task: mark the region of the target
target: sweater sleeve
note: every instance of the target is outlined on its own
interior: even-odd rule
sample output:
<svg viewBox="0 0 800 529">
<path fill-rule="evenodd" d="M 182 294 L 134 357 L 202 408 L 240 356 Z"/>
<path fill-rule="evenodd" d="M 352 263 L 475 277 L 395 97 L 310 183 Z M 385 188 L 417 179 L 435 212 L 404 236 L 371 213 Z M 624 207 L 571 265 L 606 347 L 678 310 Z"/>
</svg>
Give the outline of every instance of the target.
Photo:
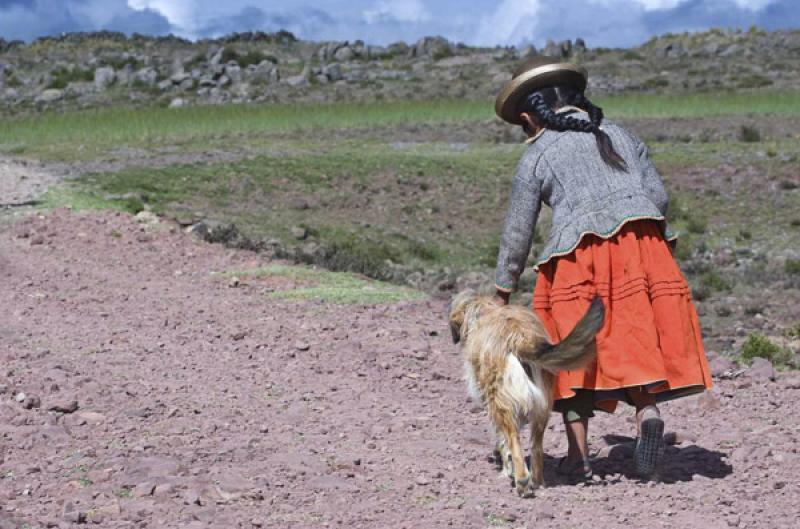
<svg viewBox="0 0 800 529">
<path fill-rule="evenodd" d="M 505 220 L 497 263 L 495 279 L 496 288 L 501 291 L 512 292 L 516 290 L 519 278 L 524 270 L 531 247 L 534 232 L 541 206 L 540 200 L 541 182 L 535 176 L 539 158 L 532 160 L 526 155 L 520 163 L 513 181 L 510 201 Z"/>
<path fill-rule="evenodd" d="M 644 142 L 639 141 L 638 148 L 639 159 L 642 172 L 642 183 L 645 193 L 661 212 L 666 217 L 668 206 L 669 198 L 663 184 L 663 180 L 654 165 L 650 157 L 649 150 Z"/>
</svg>

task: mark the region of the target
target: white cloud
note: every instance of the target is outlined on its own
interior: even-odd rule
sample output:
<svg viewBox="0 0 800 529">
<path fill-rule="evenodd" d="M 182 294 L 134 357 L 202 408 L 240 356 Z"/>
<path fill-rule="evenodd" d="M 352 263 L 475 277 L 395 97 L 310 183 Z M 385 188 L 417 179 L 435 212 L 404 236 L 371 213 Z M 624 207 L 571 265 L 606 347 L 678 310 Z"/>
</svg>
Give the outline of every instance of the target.
<svg viewBox="0 0 800 529">
<path fill-rule="evenodd" d="M 194 36 L 193 32 L 197 30 L 198 24 L 195 13 L 202 11 L 194 0 L 127 0 L 128 6 L 135 10 L 141 11 L 147 9 L 151 9 L 163 15 L 169 22 L 173 26 L 182 30 L 190 36 Z"/>
<path fill-rule="evenodd" d="M 512 44 L 531 39 L 535 34 L 537 19 L 540 9 L 540 0 L 503 0 L 493 12 L 480 20 L 474 42 L 481 45 Z"/>
<path fill-rule="evenodd" d="M 770 4 L 774 3 L 776 0 L 734 0 L 735 2 L 740 8 L 747 9 L 751 11 L 757 11 L 762 9 Z M 800 6 L 797 7 L 800 8 Z"/>
<path fill-rule="evenodd" d="M 687 0 L 635 0 L 635 2 L 639 4 L 647 10 L 671 9 L 676 7 Z M 619 3 L 619 1 L 611 3 Z"/>
<path fill-rule="evenodd" d="M 430 20 L 430 14 L 421 0 L 381 0 L 371 9 L 363 10 L 363 20 L 369 24 L 386 21 L 411 22 L 425 22 Z"/>
</svg>

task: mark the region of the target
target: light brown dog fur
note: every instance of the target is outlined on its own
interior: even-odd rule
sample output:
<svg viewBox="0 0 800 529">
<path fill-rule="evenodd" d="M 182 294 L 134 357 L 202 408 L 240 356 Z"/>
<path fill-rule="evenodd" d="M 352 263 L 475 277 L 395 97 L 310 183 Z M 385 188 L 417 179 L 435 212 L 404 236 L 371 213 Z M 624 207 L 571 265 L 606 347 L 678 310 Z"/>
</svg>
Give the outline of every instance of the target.
<svg viewBox="0 0 800 529">
<path fill-rule="evenodd" d="M 498 440 L 497 449 L 502 458 L 504 470 L 509 477 L 513 477 L 517 492 L 522 496 L 531 496 L 536 487 L 543 485 L 543 436 L 553 405 L 552 397 L 555 374 L 562 370 L 578 369 L 589 363 L 595 356 L 594 338 L 604 321 L 604 307 L 599 298 L 594 299 L 587 312 L 567 337 L 556 345 L 551 343 L 541 322 L 529 308 L 512 305 L 501 306 L 488 296 L 480 296 L 470 290 L 457 295 L 451 303 L 449 321 L 454 342 L 463 344 L 466 379 L 470 393 L 485 406 L 497 433 Z M 531 472 L 527 470 L 519 438 L 519 430 L 527 421 L 531 427 Z"/>
</svg>

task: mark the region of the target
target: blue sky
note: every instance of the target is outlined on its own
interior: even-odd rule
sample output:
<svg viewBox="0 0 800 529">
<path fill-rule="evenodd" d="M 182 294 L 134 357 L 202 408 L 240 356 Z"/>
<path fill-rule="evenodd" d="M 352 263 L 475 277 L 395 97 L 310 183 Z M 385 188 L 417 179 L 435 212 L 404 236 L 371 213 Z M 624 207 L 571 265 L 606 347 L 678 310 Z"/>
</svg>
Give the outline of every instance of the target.
<svg viewBox="0 0 800 529">
<path fill-rule="evenodd" d="M 359 0 L 223 0 L 0 0 L 0 38 L 28 40 L 40 36 L 69 31 L 87 31 L 103 29 L 151 34 L 174 34 L 189 38 L 215 37 L 235 31 L 288 29 L 301 38 L 311 40 L 363 40 L 375 44 L 385 44 L 400 40 L 413 41 L 424 35 L 441 35 L 451 40 L 474 45 L 544 44 L 547 39 L 584 38 L 589 46 L 630 46 L 642 43 L 656 33 L 703 30 L 712 27 L 748 27 L 755 24 L 768 29 L 800 28 L 800 0 Z"/>
</svg>

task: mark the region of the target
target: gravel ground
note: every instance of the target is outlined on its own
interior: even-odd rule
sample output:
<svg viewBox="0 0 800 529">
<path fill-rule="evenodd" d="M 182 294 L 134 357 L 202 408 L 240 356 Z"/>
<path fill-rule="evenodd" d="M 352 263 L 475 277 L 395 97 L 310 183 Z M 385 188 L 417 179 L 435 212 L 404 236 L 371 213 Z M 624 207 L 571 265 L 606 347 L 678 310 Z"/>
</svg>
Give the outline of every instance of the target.
<svg viewBox="0 0 800 529">
<path fill-rule="evenodd" d="M 484 413 L 465 398 L 458 349 L 449 342 L 443 302 L 434 300 L 391 306 L 337 306 L 313 302 L 276 301 L 265 294 L 277 284 L 253 279 L 234 285 L 214 272 L 264 265 L 260 256 L 201 242 L 165 223 L 140 223 L 128 215 L 109 213 L 78 214 L 60 209 L 45 216 L 27 215 L 0 233 L 0 485 L 0 527 L 206 528 L 301 527 L 573 527 L 797 528 L 800 481 L 799 373 L 779 373 L 773 382 L 769 367 L 724 373 L 712 392 L 664 405 L 669 443 L 661 482 L 639 483 L 632 474 L 632 412 L 627 408 L 594 419 L 591 428 L 597 480 L 579 485 L 562 482 L 554 474 L 555 460 L 567 449 L 562 426 L 554 415 L 546 440 L 546 487 L 530 500 L 519 499 L 491 461 L 491 433 Z"/>
<path fill-rule="evenodd" d="M 47 170 L 44 165 L 39 162 L 21 159 L 11 159 L 0 157 L 0 213 L 5 209 L 24 206 L 33 203 L 39 195 L 45 192 L 49 186 L 62 180 L 58 173 Z"/>
</svg>

